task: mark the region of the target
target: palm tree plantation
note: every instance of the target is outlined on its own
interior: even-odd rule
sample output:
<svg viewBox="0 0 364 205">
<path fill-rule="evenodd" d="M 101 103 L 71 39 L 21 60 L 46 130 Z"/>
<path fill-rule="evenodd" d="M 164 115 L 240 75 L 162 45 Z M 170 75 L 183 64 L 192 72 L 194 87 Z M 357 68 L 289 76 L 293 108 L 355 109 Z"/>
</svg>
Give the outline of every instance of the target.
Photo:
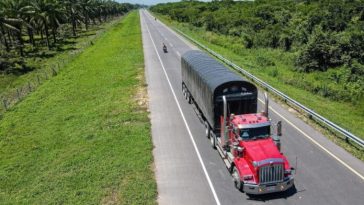
<svg viewBox="0 0 364 205">
<path fill-rule="evenodd" d="M 65 45 L 70 44 L 74 39 L 84 36 L 91 29 L 111 20 L 115 17 L 123 15 L 136 6 L 127 3 L 121 4 L 113 1 L 95 0 L 34 0 L 30 1 L 26 0 L 1 0 L 0 6 L 0 74 L 3 75 L 2 79 L 5 83 L 4 75 L 9 74 L 20 75 L 38 68 L 39 64 L 36 61 L 47 57 L 52 56 L 56 53 L 65 49 Z M 0 86 L 9 86 L 3 84 Z"/>
</svg>

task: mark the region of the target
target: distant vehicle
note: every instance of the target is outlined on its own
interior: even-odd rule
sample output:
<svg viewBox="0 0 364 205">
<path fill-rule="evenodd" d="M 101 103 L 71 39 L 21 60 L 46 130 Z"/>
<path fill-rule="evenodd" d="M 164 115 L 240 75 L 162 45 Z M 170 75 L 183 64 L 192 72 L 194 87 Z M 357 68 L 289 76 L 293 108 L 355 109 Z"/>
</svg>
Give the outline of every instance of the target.
<svg viewBox="0 0 364 205">
<path fill-rule="evenodd" d="M 200 51 L 193 50 L 185 53 L 181 58 L 182 90 L 183 94 L 190 104 L 194 104 L 205 124 L 205 134 L 210 140 L 212 147 L 218 151 L 232 175 L 236 188 L 248 194 L 262 194 L 285 191 L 294 186 L 294 168 L 291 167 L 287 159 L 280 151 L 281 122 L 277 122 L 277 134 L 271 135 L 271 121 L 268 117 L 268 98 L 265 94 L 265 111 L 261 113 L 257 113 L 257 89 L 255 85 L 245 80 L 206 54 Z"/>
<path fill-rule="evenodd" d="M 164 43 L 163 45 L 163 49 L 164 53 L 168 53 L 167 47 Z"/>
</svg>

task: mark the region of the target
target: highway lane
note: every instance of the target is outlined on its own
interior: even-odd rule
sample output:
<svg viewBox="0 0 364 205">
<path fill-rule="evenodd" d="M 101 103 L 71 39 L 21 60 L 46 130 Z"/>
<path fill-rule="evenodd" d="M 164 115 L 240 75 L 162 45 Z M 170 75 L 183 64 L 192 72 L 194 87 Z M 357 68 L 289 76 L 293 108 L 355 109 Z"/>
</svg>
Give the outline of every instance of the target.
<svg viewBox="0 0 364 205">
<path fill-rule="evenodd" d="M 328 140 L 318 132 L 278 104 L 271 102 L 270 117 L 276 122 L 281 119 L 283 123 L 282 151 L 288 156 L 291 163 L 295 164 L 296 156 L 298 169 L 296 177 L 296 189 L 286 193 L 251 198 L 235 189 L 231 177 L 217 152 L 211 148 L 209 142 L 204 136 L 204 128 L 195 113 L 192 106 L 185 101 L 181 93 L 180 57 L 185 51 L 196 48 L 184 40 L 151 16 L 145 11 L 141 11 L 141 19 L 145 57 L 146 73 L 150 103 L 153 142 L 155 146 L 154 154 L 159 196 L 158 203 L 163 204 L 235 204 L 239 203 L 252 204 L 270 203 L 275 204 L 361 204 L 364 200 L 363 192 L 364 188 L 364 181 L 360 176 L 364 176 L 364 166 L 362 162 L 356 159 Z M 163 41 L 168 47 L 169 53 L 162 53 L 162 45 Z M 331 154 L 342 160 L 344 164 L 334 158 Z M 277 111 L 281 116 L 273 112 L 272 109 Z M 314 141 L 307 138 L 311 137 Z M 282 119 L 282 115 L 286 120 Z M 320 147 L 324 147 L 326 151 Z M 356 173 L 349 169 L 353 169 Z"/>
<path fill-rule="evenodd" d="M 149 31 L 148 26 L 142 26 L 144 54 L 145 54 L 146 77 L 148 85 L 149 107 L 151 111 L 151 116 L 153 143 L 155 147 L 154 151 L 156 176 L 158 186 L 159 200 L 160 204 L 197 204 L 215 204 L 213 195 L 206 180 L 200 164 L 190 140 L 182 118 L 178 111 L 178 107 L 174 100 L 173 94 L 169 88 L 169 84 L 165 77 L 158 55 L 155 51 L 154 43 L 149 36 Z M 179 61 L 176 56 L 171 56 L 168 59 L 171 63 Z M 142 14 L 141 21 L 143 25 L 148 24 Z M 159 37 L 158 44 L 160 49 L 162 44 Z"/>
</svg>

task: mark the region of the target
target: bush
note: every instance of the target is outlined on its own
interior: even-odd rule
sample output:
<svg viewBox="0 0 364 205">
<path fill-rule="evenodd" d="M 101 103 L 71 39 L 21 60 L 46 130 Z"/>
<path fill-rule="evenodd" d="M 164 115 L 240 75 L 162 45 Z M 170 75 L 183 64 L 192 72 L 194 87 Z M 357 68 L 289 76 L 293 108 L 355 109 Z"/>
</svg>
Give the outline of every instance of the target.
<svg viewBox="0 0 364 205">
<path fill-rule="evenodd" d="M 273 77 L 277 77 L 279 74 L 278 70 L 275 68 L 272 70 L 271 70 L 268 74 Z"/>
<path fill-rule="evenodd" d="M 259 55 L 256 57 L 256 61 L 259 66 L 266 67 L 271 66 L 275 66 L 274 60 L 273 62 L 271 59 L 270 59 L 264 56 Z"/>
<path fill-rule="evenodd" d="M 296 65 L 298 70 L 306 72 L 309 72 L 314 70 L 325 71 L 330 67 L 338 66 L 343 64 L 343 59 L 342 61 L 341 55 L 342 51 L 337 38 L 334 34 L 330 33 L 324 33 L 319 26 L 314 32 L 309 40 L 308 44 L 304 48 L 300 53 L 296 61 Z"/>
</svg>

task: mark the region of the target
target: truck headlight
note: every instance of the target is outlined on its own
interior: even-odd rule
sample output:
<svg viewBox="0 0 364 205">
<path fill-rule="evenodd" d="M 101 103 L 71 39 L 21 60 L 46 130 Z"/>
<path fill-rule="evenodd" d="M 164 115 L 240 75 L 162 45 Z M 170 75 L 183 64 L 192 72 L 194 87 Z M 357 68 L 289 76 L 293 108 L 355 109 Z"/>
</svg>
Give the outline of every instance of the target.
<svg viewBox="0 0 364 205">
<path fill-rule="evenodd" d="M 285 170 L 284 173 L 286 175 L 291 175 L 292 174 L 292 170 L 290 168 L 289 170 Z"/>
<path fill-rule="evenodd" d="M 248 180 L 252 180 L 253 178 L 253 176 L 251 175 L 246 175 L 242 178 L 246 181 Z"/>
<path fill-rule="evenodd" d="M 287 175 L 291 175 L 295 174 L 295 169 L 292 167 L 291 169 L 287 170 L 284 171 L 284 174 Z"/>
</svg>

